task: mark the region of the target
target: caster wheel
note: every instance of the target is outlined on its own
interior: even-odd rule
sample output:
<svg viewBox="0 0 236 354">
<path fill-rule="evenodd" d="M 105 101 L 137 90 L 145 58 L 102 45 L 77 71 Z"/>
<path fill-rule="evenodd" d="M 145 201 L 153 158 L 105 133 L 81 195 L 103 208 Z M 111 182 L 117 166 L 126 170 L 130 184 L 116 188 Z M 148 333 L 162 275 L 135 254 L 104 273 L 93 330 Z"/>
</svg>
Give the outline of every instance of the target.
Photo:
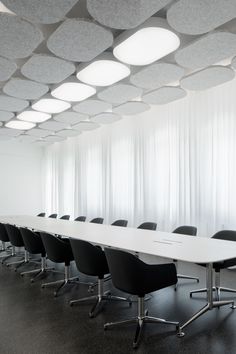
<svg viewBox="0 0 236 354">
<path fill-rule="evenodd" d="M 94 314 L 90 312 L 89 314 L 89 318 L 94 318 Z"/>
</svg>

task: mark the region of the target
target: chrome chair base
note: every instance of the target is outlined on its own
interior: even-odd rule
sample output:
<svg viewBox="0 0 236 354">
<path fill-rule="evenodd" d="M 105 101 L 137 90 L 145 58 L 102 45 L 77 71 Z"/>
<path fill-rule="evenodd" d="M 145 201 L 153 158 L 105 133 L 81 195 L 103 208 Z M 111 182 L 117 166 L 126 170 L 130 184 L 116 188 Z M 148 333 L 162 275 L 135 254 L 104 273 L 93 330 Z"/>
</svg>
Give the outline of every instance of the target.
<svg viewBox="0 0 236 354">
<path fill-rule="evenodd" d="M 148 310 L 144 310 L 144 298 L 139 297 L 138 300 L 138 315 L 129 319 L 121 321 L 116 322 L 112 322 L 104 324 L 104 330 L 106 330 L 110 328 L 122 325 L 132 324 L 136 324 L 137 325 L 135 335 L 133 342 L 133 348 L 135 349 L 138 347 L 140 340 L 143 328 L 145 323 L 157 323 L 169 325 L 173 325 L 175 326 L 177 331 L 179 331 L 179 322 L 169 321 L 159 318 L 148 316 Z"/>
<path fill-rule="evenodd" d="M 78 276 L 74 277 L 70 277 L 70 266 L 65 266 L 65 268 L 64 279 L 59 280 L 47 283 L 44 283 L 40 286 L 43 288 L 54 286 L 59 284 L 58 288 L 54 291 L 54 297 L 57 297 L 59 293 L 62 289 L 64 289 L 69 285 L 82 284 L 91 285 L 91 284 L 80 282 Z M 56 273 L 62 273 L 57 271 L 56 271 L 52 271 Z"/>
<path fill-rule="evenodd" d="M 41 278 L 41 276 L 45 275 L 49 272 L 54 271 L 54 268 L 52 267 L 47 267 L 46 261 L 46 257 L 41 257 L 41 268 L 38 268 L 33 270 L 21 272 L 20 274 L 23 278 L 24 275 L 35 275 L 29 280 L 32 282 L 33 282 L 39 278 Z"/>
<path fill-rule="evenodd" d="M 131 307 L 132 303 L 131 298 L 127 298 L 118 296 L 111 295 L 111 292 L 109 291 L 104 292 L 103 287 L 104 283 L 104 279 L 98 279 L 98 294 L 83 298 L 75 300 L 72 300 L 69 302 L 70 306 L 88 301 L 93 300 L 95 299 L 96 301 L 89 313 L 89 318 L 94 318 L 101 310 L 104 304 L 104 302 L 111 301 L 123 301 L 128 302 Z"/>
</svg>

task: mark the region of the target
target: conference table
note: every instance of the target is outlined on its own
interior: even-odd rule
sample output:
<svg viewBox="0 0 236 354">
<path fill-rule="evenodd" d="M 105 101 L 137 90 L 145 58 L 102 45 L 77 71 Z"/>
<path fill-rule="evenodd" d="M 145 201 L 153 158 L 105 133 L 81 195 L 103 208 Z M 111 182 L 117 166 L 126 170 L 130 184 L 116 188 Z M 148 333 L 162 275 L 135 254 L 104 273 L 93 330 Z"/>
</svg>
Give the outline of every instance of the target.
<svg viewBox="0 0 236 354">
<path fill-rule="evenodd" d="M 199 317 L 208 311 L 225 305 L 231 305 L 232 310 L 236 308 L 233 300 L 218 301 L 214 301 L 212 288 L 213 284 L 213 263 L 230 259 L 236 257 L 236 242 L 213 239 L 206 237 L 184 235 L 180 235 L 166 232 L 145 230 L 128 227 L 120 227 L 109 225 L 47 218 L 24 215 L 16 215 L 14 216 L 0 216 L 0 222 L 14 225 L 63 236 L 87 241 L 98 245 L 111 247 L 134 252 L 192 263 L 206 264 L 206 278 L 207 298 L 205 306 L 203 307 L 179 327 L 177 334 L 180 338 L 184 336 L 184 328 L 186 327 Z"/>
</svg>

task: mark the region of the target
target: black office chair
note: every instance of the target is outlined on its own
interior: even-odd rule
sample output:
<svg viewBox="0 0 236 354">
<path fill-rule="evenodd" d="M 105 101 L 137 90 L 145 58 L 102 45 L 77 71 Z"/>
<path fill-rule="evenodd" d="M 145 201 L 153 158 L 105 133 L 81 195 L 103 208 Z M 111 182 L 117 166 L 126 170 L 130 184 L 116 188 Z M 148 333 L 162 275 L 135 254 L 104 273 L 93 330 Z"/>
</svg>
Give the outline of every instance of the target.
<svg viewBox="0 0 236 354">
<path fill-rule="evenodd" d="M 47 267 L 46 260 L 46 252 L 41 238 L 39 234 L 39 233 L 34 232 L 29 229 L 25 228 L 20 228 L 20 232 L 23 239 L 24 244 L 26 251 L 30 254 L 41 254 L 41 268 L 23 272 L 20 274 L 23 276 L 28 274 L 31 275 L 35 274 L 33 278 L 31 278 L 31 282 L 34 282 L 36 279 L 45 274 L 49 271 L 53 270 L 52 266 L 51 268 Z"/>
<path fill-rule="evenodd" d="M 87 297 L 76 300 L 71 300 L 70 303 L 71 306 L 82 302 L 89 301 L 95 298 L 96 302 L 89 313 L 90 318 L 94 317 L 99 311 L 104 302 L 110 300 L 116 300 L 125 301 L 131 304 L 131 300 L 126 298 L 111 295 L 110 291 L 104 292 L 103 286 L 104 280 L 104 276 L 109 273 L 109 269 L 104 251 L 99 247 L 97 247 L 88 242 L 80 240 L 74 239 L 70 239 L 70 241 L 76 264 L 79 271 L 87 275 L 92 276 L 96 276 L 98 279 L 98 291 L 97 295 Z"/>
<path fill-rule="evenodd" d="M 57 214 L 55 213 L 50 215 L 49 214 L 48 218 L 57 218 Z"/>
<path fill-rule="evenodd" d="M 60 219 L 65 220 L 69 220 L 70 219 L 70 215 L 64 215 L 60 217 Z"/>
<path fill-rule="evenodd" d="M 23 239 L 20 232 L 19 228 L 14 225 L 6 224 L 5 226 L 9 239 L 10 242 L 12 246 L 12 252 L 11 257 L 20 257 L 20 261 L 16 261 L 5 263 L 7 266 L 14 265 L 15 267 L 15 271 L 24 264 L 29 263 L 29 257 L 28 252 L 27 252 L 24 247 L 24 258 L 20 253 L 18 255 L 16 252 L 16 248 L 20 248 L 25 246 L 24 245 Z"/>
<path fill-rule="evenodd" d="M 129 319 L 117 322 L 107 323 L 104 325 L 104 329 L 119 325 L 135 323 L 137 324 L 136 334 L 133 343 L 133 347 L 137 348 L 140 339 L 141 333 L 144 323 L 160 323 L 173 325 L 179 328 L 179 323 L 148 316 L 148 312 L 144 307 L 144 298 L 146 294 L 174 285 L 177 281 L 176 268 L 174 264 L 168 264 L 150 265 L 143 262 L 132 254 L 122 251 L 109 248 L 105 248 L 105 252 L 114 286 L 118 289 L 127 293 L 138 296 L 138 315 Z"/>
<path fill-rule="evenodd" d="M 90 221 L 90 223 L 104 224 L 103 223 L 104 219 L 100 217 L 96 218 L 95 218 Z"/>
<path fill-rule="evenodd" d="M 86 216 L 79 216 L 73 220 L 76 221 L 85 222 L 86 220 Z"/>
<path fill-rule="evenodd" d="M 178 227 L 174 230 L 171 232 L 173 233 L 187 235 L 192 236 L 196 236 L 197 234 L 197 228 L 193 226 L 183 225 Z M 199 282 L 199 278 L 197 277 L 185 275 L 179 274 L 177 273 L 178 280 L 179 279 L 186 279 L 195 280 L 198 282 Z M 177 260 L 172 260 L 175 262 L 176 268 L 178 263 Z M 177 289 L 177 285 L 176 284 L 175 290 Z"/>
<path fill-rule="evenodd" d="M 153 222 L 145 222 L 141 224 L 136 228 L 141 229 L 151 230 L 155 231 L 157 227 L 157 224 Z"/>
<path fill-rule="evenodd" d="M 56 263 L 65 263 L 64 279 L 48 283 L 42 284 L 42 288 L 53 286 L 59 284 L 59 286 L 54 292 L 54 296 L 56 297 L 61 289 L 66 287 L 67 285 L 74 284 L 78 284 L 80 278 L 76 277 L 70 278 L 70 262 L 74 260 L 74 258 L 69 241 L 70 240 L 59 238 L 54 235 L 43 232 L 40 232 L 41 237 L 45 248 L 48 259 Z"/>
<path fill-rule="evenodd" d="M 36 216 L 41 217 L 45 217 L 46 215 L 46 213 L 44 212 L 40 213 Z"/>
<path fill-rule="evenodd" d="M 118 220 L 115 221 L 110 225 L 114 226 L 127 227 L 128 221 L 123 219 Z"/>
<path fill-rule="evenodd" d="M 10 248 L 11 248 L 11 245 L 5 245 L 8 244 L 10 242 L 9 239 L 6 229 L 4 225 L 5 224 L 0 223 L 0 234 L 1 248 L 0 253 L 4 253 L 5 254 L 1 254 L 0 259 L 2 259 L 2 264 L 3 264 L 5 260 L 6 260 L 12 256 Z"/>
<path fill-rule="evenodd" d="M 216 263 L 212 264 L 215 271 L 215 286 L 213 287 L 213 291 L 215 291 L 216 297 L 216 301 L 220 301 L 220 295 L 221 291 L 226 292 L 232 293 L 236 293 L 236 289 L 222 287 L 220 283 L 220 273 L 221 269 L 223 269 L 231 267 L 236 265 L 236 258 L 232 258 L 234 259 L 231 259 Z M 222 230 L 213 235 L 212 238 L 215 239 L 221 240 L 236 241 L 236 231 L 230 230 Z M 207 292 L 207 291 L 206 287 L 202 289 L 194 290 L 190 292 L 190 297 L 192 297 L 192 294 L 198 293 Z M 207 266 L 204 264 L 198 264 L 205 267 Z"/>
</svg>

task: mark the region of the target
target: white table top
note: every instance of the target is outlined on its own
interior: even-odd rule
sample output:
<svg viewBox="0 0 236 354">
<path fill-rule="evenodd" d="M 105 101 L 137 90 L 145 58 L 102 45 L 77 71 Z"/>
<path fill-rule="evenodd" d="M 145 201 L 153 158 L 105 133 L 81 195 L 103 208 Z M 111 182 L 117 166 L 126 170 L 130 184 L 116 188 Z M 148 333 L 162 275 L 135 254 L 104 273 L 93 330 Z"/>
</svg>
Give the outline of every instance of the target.
<svg viewBox="0 0 236 354">
<path fill-rule="evenodd" d="M 0 216 L 0 222 L 14 224 L 18 226 L 27 227 L 37 230 L 83 240 L 98 244 L 105 246 L 109 246 L 129 251 L 133 251 L 150 255 L 179 260 L 187 262 L 200 263 L 213 263 L 219 261 L 230 259 L 236 257 L 236 242 L 218 240 L 196 236 L 180 235 L 166 232 L 145 230 L 127 227 L 122 227 L 84 222 L 72 221 L 32 216 L 16 215 L 18 216 Z"/>
</svg>

